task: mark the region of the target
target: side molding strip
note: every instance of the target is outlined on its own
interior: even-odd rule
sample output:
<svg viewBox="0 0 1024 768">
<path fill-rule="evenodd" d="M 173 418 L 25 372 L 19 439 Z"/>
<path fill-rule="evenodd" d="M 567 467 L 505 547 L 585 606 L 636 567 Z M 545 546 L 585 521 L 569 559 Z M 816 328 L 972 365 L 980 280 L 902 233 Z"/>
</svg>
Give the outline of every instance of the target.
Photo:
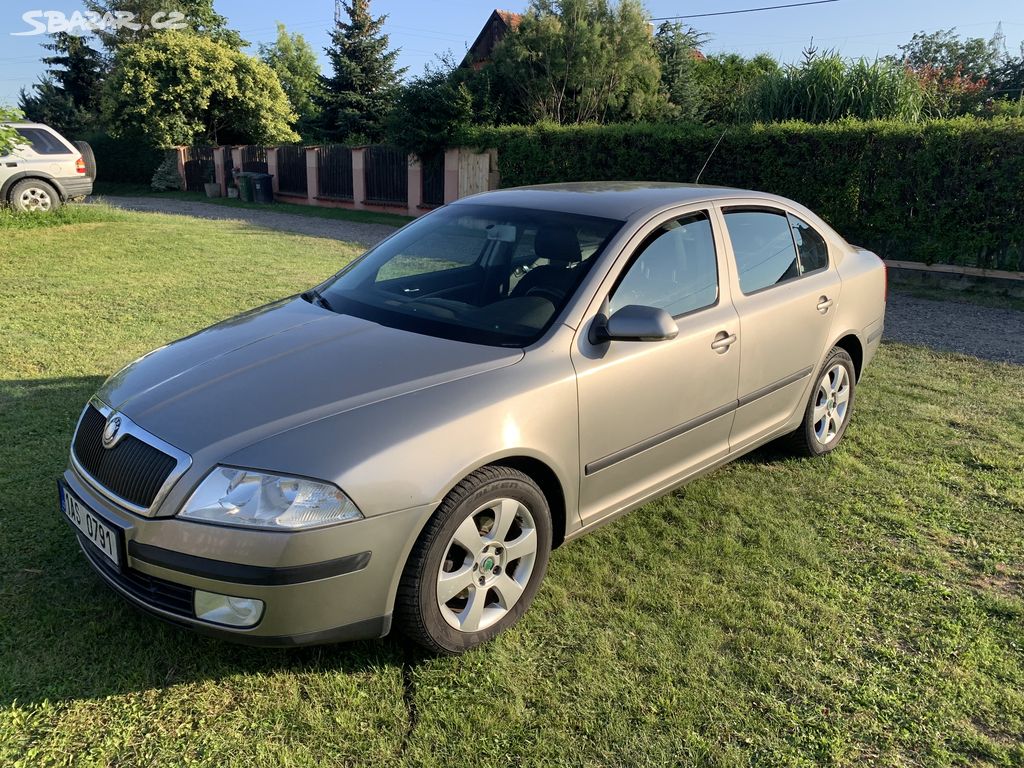
<svg viewBox="0 0 1024 768">
<path fill-rule="evenodd" d="M 813 367 L 808 367 L 739 398 L 737 407 L 741 407 L 761 398 L 771 394 L 780 389 L 804 378 L 810 375 L 813 371 Z"/>
<path fill-rule="evenodd" d="M 737 400 L 732 401 L 697 417 L 586 465 L 584 469 L 585 475 L 591 475 L 603 470 L 706 424 L 741 407 L 773 393 L 810 375 L 814 367 L 808 367 L 759 389 Z"/>
<path fill-rule="evenodd" d="M 586 465 L 585 470 L 586 475 L 593 474 L 687 432 L 735 410 L 738 402 L 733 401 L 722 406 L 670 429 Z"/>
</svg>

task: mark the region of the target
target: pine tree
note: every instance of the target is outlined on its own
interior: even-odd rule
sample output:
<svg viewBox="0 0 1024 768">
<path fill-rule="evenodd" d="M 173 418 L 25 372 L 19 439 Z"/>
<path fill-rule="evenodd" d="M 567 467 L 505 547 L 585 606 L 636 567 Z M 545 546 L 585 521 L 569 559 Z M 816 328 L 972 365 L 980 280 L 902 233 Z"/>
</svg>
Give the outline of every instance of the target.
<svg viewBox="0 0 1024 768">
<path fill-rule="evenodd" d="M 397 50 L 389 50 L 389 38 L 381 31 L 387 16 L 374 18 L 370 15 L 369 0 L 351 0 L 342 4 L 348 19 L 340 18 L 331 34 L 331 45 L 325 50 L 331 62 L 332 74 L 322 78 L 322 92 L 318 97 L 321 113 L 321 132 L 328 141 L 353 143 L 380 142 L 384 136 L 386 119 L 406 68 L 396 69 Z"/>
<path fill-rule="evenodd" d="M 99 93 L 107 66 L 101 54 L 90 46 L 85 38 L 65 33 L 56 33 L 43 47 L 54 55 L 42 57 L 42 62 L 48 66 L 48 71 L 31 90 L 21 89 L 20 106 L 30 120 L 46 123 L 60 131 L 74 135 L 94 129 L 97 123 L 99 107 Z"/>
</svg>

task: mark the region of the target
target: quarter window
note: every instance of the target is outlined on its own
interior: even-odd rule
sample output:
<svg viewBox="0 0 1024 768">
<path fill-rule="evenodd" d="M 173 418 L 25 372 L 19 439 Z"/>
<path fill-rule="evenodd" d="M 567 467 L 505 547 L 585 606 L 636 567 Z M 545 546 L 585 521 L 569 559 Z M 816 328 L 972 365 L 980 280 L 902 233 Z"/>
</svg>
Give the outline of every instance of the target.
<svg viewBox="0 0 1024 768">
<path fill-rule="evenodd" d="M 72 154 L 72 151 L 53 135 L 47 131 L 41 129 L 31 128 L 16 128 L 17 133 L 29 143 L 33 151 L 41 155 L 59 155 Z"/>
<path fill-rule="evenodd" d="M 709 306 L 716 302 L 718 295 L 717 261 L 710 222 L 707 216 L 702 213 L 666 223 L 649 236 L 611 296 L 610 303 L 611 313 L 626 305 L 638 305 L 662 308 L 674 317 Z"/>
<path fill-rule="evenodd" d="M 725 212 L 725 219 L 737 265 L 740 287 L 743 293 L 748 294 L 796 278 L 800 274 L 796 250 L 788 219 L 784 213 L 761 210 L 734 210 Z"/>
<path fill-rule="evenodd" d="M 828 250 L 825 241 L 820 234 L 805 222 L 793 215 L 789 215 L 789 220 L 799 255 L 801 274 L 823 269 L 828 266 Z"/>
</svg>

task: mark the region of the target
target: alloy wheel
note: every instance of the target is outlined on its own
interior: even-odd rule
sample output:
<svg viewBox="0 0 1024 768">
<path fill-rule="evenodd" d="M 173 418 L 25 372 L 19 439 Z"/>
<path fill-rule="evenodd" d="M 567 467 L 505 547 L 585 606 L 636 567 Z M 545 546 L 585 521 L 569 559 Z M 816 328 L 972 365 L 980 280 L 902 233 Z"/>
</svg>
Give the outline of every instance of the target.
<svg viewBox="0 0 1024 768">
<path fill-rule="evenodd" d="M 477 509 L 462 522 L 447 545 L 437 580 L 437 601 L 445 621 L 456 630 L 469 633 L 480 631 L 501 620 L 520 600 L 533 572 L 537 554 L 538 537 L 534 518 L 526 505 L 515 499 L 502 498 L 488 502 Z"/>
<path fill-rule="evenodd" d="M 821 378 L 817 387 L 812 417 L 815 436 L 821 445 L 827 445 L 834 441 L 841 430 L 848 416 L 850 393 L 850 378 L 846 367 L 841 364 L 834 364 Z"/>
</svg>

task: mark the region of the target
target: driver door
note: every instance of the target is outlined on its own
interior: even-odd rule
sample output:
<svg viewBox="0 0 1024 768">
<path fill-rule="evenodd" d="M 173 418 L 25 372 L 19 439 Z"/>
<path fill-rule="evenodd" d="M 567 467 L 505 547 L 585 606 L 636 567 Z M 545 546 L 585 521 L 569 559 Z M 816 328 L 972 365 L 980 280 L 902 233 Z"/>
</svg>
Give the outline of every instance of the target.
<svg viewBox="0 0 1024 768">
<path fill-rule="evenodd" d="M 590 524 L 682 479 L 726 454 L 737 398 L 740 351 L 738 316 L 729 298 L 725 250 L 707 209 L 666 216 L 652 222 L 631 253 L 628 249 L 602 286 L 602 307 L 582 323 L 572 353 L 578 384 L 580 448 L 582 469 L 580 508 L 583 525 Z M 675 320 L 679 333 L 674 339 L 659 341 L 613 341 L 595 345 L 588 332 L 595 316 L 603 310 L 608 316 L 626 305 L 654 306 L 666 310 Z"/>
</svg>

